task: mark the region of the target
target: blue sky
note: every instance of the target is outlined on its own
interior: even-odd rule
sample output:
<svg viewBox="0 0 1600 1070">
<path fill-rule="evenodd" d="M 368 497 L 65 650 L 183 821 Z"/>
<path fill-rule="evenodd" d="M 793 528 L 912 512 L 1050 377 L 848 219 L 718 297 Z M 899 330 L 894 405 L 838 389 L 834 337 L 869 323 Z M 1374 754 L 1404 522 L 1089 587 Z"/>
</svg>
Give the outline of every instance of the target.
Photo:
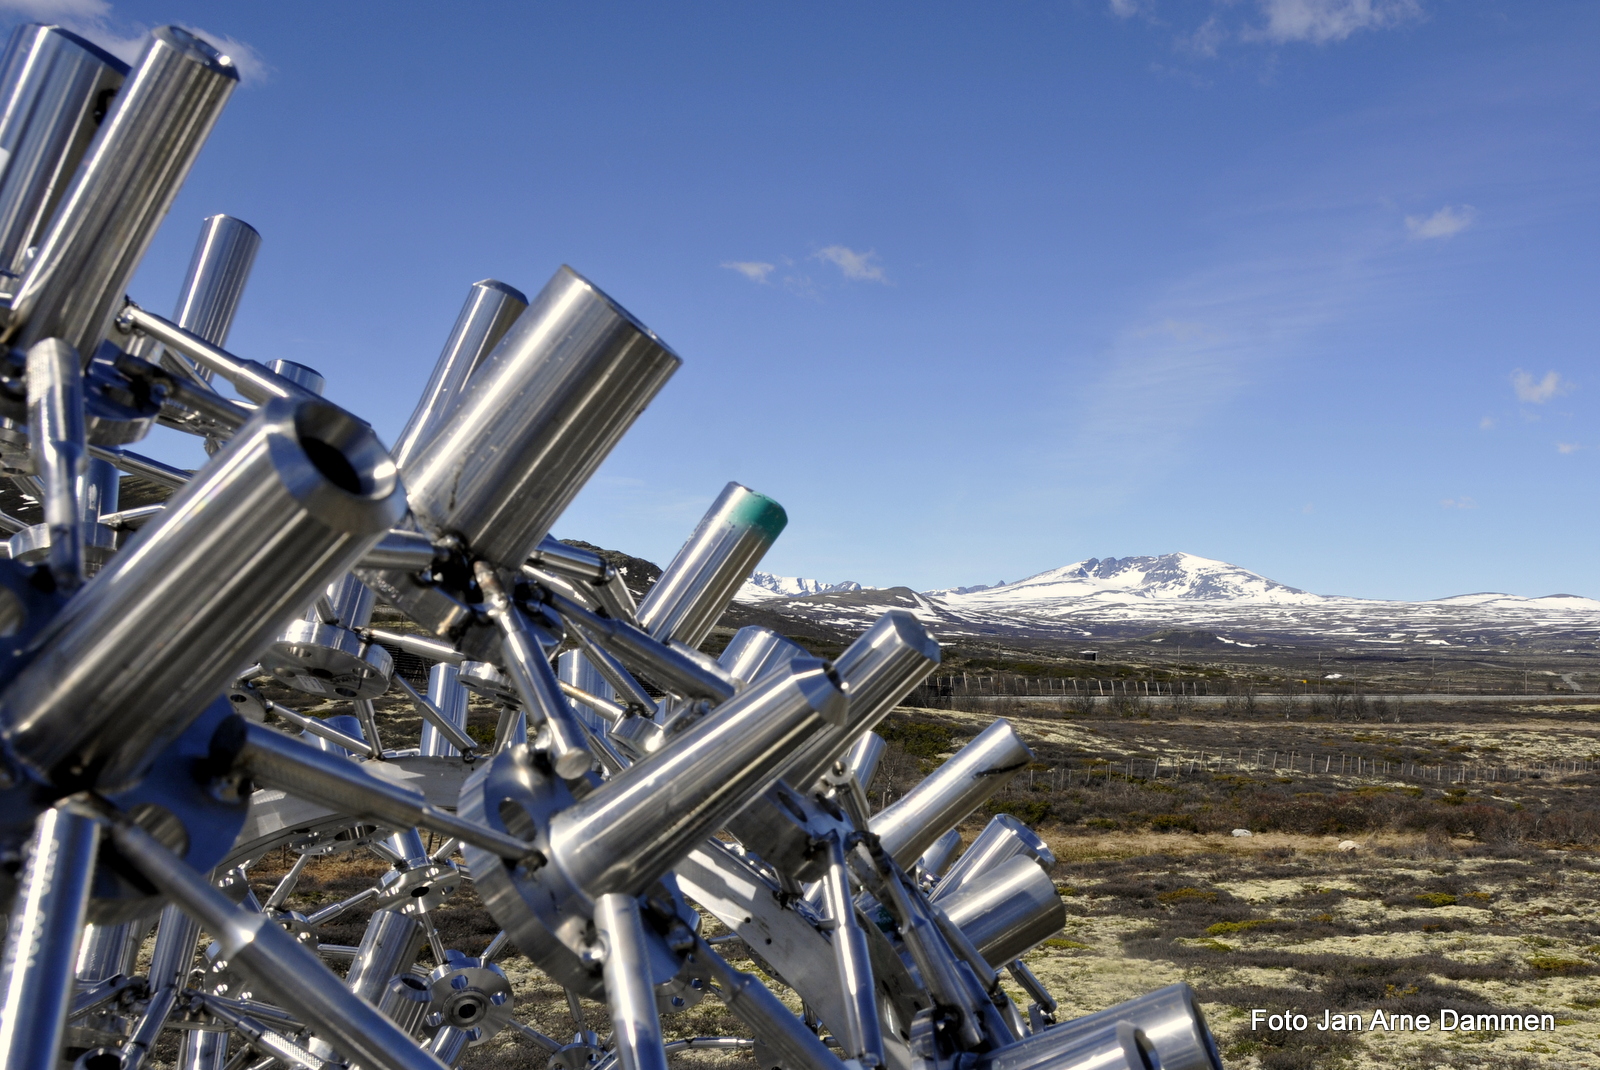
<svg viewBox="0 0 1600 1070">
<path fill-rule="evenodd" d="M 254 359 L 292 358 L 324 372 L 330 394 L 392 438 L 408 415 L 471 281 L 493 276 L 534 293 L 564 261 L 593 279 L 671 344 L 686 361 L 556 529 L 665 562 L 726 480 L 737 479 L 782 501 L 791 524 L 761 567 L 784 574 L 926 588 L 1016 579 L 1081 558 L 1192 551 L 1321 593 L 1419 599 L 1482 590 L 1600 595 L 1600 374 L 1600 4 L 1551 0 L 1113 0 L 996 4 L 395 5 L 0 2 L 8 18 L 59 20 L 111 44 L 166 22 L 199 27 L 239 57 L 247 82 L 233 98 L 131 288 L 136 301 L 169 308 L 203 215 L 224 210 L 256 225 L 265 241 L 229 347 Z M 149 452 L 198 463 L 190 444 L 152 437 Z"/>
</svg>

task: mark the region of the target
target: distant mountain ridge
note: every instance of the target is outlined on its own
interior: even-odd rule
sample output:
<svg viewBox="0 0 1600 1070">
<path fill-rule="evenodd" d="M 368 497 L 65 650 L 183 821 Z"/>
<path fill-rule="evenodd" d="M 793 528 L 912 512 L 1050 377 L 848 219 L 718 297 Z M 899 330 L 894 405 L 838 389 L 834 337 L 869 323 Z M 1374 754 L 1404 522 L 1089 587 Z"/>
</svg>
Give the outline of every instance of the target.
<svg viewBox="0 0 1600 1070">
<path fill-rule="evenodd" d="M 909 609 L 937 632 L 948 636 L 1012 634 L 1063 638 L 1147 635 L 1164 628 L 1196 628 L 1229 633 L 1220 641 L 1304 637 L 1357 643 L 1451 645 L 1504 642 L 1507 637 L 1530 633 L 1588 643 L 1600 638 L 1600 600 L 1564 594 L 1532 598 L 1499 593 L 1478 593 L 1418 602 L 1407 602 L 1318 595 L 1273 580 L 1230 563 L 1180 552 L 1161 555 L 1083 560 L 1009 583 L 914 592 L 902 587 L 877 590 L 852 582 L 837 584 L 757 573 L 740 591 L 738 600 L 790 618 L 833 629 L 862 627 L 891 605 Z"/>
</svg>

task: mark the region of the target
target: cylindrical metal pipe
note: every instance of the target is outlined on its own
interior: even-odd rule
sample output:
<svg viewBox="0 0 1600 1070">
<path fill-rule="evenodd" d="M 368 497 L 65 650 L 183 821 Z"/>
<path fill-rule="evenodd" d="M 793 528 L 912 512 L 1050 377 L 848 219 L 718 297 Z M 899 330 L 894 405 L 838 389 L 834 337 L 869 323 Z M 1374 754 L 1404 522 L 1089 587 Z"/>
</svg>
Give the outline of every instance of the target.
<svg viewBox="0 0 1600 1070">
<path fill-rule="evenodd" d="M 940 663 L 940 648 L 919 621 L 907 611 L 890 610 L 846 649 L 834 663 L 835 674 L 844 682 L 850 706 L 844 725 L 827 729 L 798 751 L 783 773 L 786 783 L 805 791 L 843 757 L 855 739 L 878 724 L 899 701 Z"/>
<path fill-rule="evenodd" d="M 1133 1022 L 1114 1018 L 1102 1020 L 1095 1014 L 1095 1028 L 1067 1033 L 1059 1026 L 1048 1029 L 1015 1043 L 979 1056 L 976 1066 L 982 1070 L 1130 1070 L 1174 1070 L 1149 1036 Z"/>
<path fill-rule="evenodd" d="M 101 826 L 95 814 L 70 800 L 40 814 L 11 911 L 3 961 L 0 965 L 0 1065 L 10 1070 L 55 1070 L 74 987 L 74 963 L 87 910 Z"/>
<path fill-rule="evenodd" d="M 808 656 L 808 652 L 802 647 L 768 628 L 752 625 L 739 629 L 718 657 L 718 662 L 730 675 L 747 684 L 752 683 L 797 657 Z"/>
<path fill-rule="evenodd" d="M 847 1058 L 858 1060 L 862 1067 L 874 1067 L 883 1064 L 883 1044 L 877 1004 L 877 993 L 865 935 L 858 921 L 850 888 L 844 847 L 837 834 L 827 836 L 821 848 L 826 854 L 821 881 L 836 969 L 843 999 L 844 1016 L 841 1024 L 828 1023 L 838 1035 Z"/>
<path fill-rule="evenodd" d="M 224 346 L 261 242 L 260 234 L 246 222 L 224 214 L 204 218 L 198 240 L 174 310 L 173 323 L 217 346 Z M 205 368 L 199 368 L 200 375 L 209 381 L 214 373 Z"/>
<path fill-rule="evenodd" d="M 957 829 L 951 829 L 938 838 L 919 858 L 916 865 L 924 875 L 934 877 L 939 876 L 960 847 L 961 835 Z"/>
<path fill-rule="evenodd" d="M 449 722 L 462 730 L 466 727 L 468 711 L 468 691 L 458 680 L 459 667 L 445 663 L 438 663 L 429 668 L 427 697 Z M 455 757 L 461 752 L 452 744 L 430 723 L 424 722 L 421 736 L 421 754 L 432 757 Z"/>
<path fill-rule="evenodd" d="M 77 352 L 59 338 L 48 338 L 30 347 L 27 356 L 27 382 L 30 444 L 37 472 L 44 489 L 43 512 L 50 539 L 48 566 L 58 585 L 75 590 L 83 581 L 83 520 L 76 493 L 88 461 L 84 408 L 83 375 Z"/>
<path fill-rule="evenodd" d="M 232 60 L 185 30 L 169 26 L 154 30 L 88 152 L 13 300 L 12 331 L 21 326 L 15 342 L 25 347 L 44 338 L 61 337 L 87 361 L 107 333 L 124 300 L 127 284 L 239 78 Z"/>
<path fill-rule="evenodd" d="M 870 786 L 880 762 L 888 746 L 887 741 L 873 732 L 867 732 L 857 739 L 845 756 L 842 762 L 864 790 Z"/>
<path fill-rule="evenodd" d="M 1001 863 L 1020 854 L 1033 859 L 1046 874 L 1056 865 L 1056 858 L 1039 835 L 1011 814 L 996 814 L 957 861 L 949 870 L 930 894 L 930 899 L 936 901 L 960 891 L 971 881 L 983 878 Z"/>
<path fill-rule="evenodd" d="M 88 925 L 81 940 L 74 973 L 80 983 L 92 983 L 107 980 L 117 975 L 132 976 L 140 945 L 148 930 L 148 925 L 140 922 L 127 922 L 113 925 Z"/>
<path fill-rule="evenodd" d="M 346 986 L 352 993 L 373 1004 L 378 1004 L 393 978 L 408 971 L 415 960 L 425 937 L 424 927 L 416 917 L 395 910 L 379 909 L 372 915 L 346 977 Z"/>
<path fill-rule="evenodd" d="M 440 1070 L 440 1062 L 418 1047 L 393 1022 L 347 991 L 341 981 L 308 949 L 266 915 L 240 909 L 142 828 L 130 823 L 118 823 L 112 831 L 119 851 L 148 881 L 197 920 L 219 942 L 222 957 L 248 974 L 260 992 L 292 1013 L 342 1053 L 375 1070 Z"/>
<path fill-rule="evenodd" d="M 673 639 L 695 647 L 705 639 L 739 588 L 787 524 L 786 512 L 776 501 L 732 481 L 721 492 L 689 538 L 637 608 L 640 626 L 662 641 Z"/>
<path fill-rule="evenodd" d="M 551 819 L 549 839 L 552 861 L 562 866 L 574 885 L 594 896 L 614 891 L 640 895 L 692 847 L 777 779 L 782 761 L 798 744 L 823 725 L 842 716 L 845 700 L 838 685 L 821 661 L 797 658 L 783 674 L 775 674 L 720 706 L 659 751 L 618 774 Z"/>
<path fill-rule="evenodd" d="M 1030 857 L 1014 856 L 966 886 L 962 891 L 938 902 L 938 906 L 967 937 L 991 966 L 999 968 L 1059 931 L 1065 922 L 1065 908 L 1050 879 Z"/>
<path fill-rule="evenodd" d="M 756 978 L 733 967 L 702 939 L 698 938 L 694 956 L 717 983 L 722 998 L 730 1011 L 742 1020 L 761 1041 L 772 1048 L 784 1070 L 838 1070 L 839 1061 L 822 1040 L 803 1025 L 800 1019 L 770 990 Z"/>
<path fill-rule="evenodd" d="M 397 521 L 404 511 L 404 493 L 391 462 L 370 427 L 327 403 L 276 401 L 264 405 L 255 418 L 58 614 L 37 640 L 40 652 L 0 698 L 0 712 L 13 753 L 47 774 L 73 780 L 98 777 L 98 787 L 108 790 L 137 778 L 147 758 L 176 737 L 281 628 Z"/>
<path fill-rule="evenodd" d="M 30 263 L 30 250 L 36 246 L 128 72 L 127 65 L 90 42 L 58 26 L 21 25 L 13 33 L 0 64 L 0 150 L 4 161 L 0 175 L 0 275 L 13 277 L 3 287 L 9 291 Z"/>
<path fill-rule="evenodd" d="M 594 734 L 604 734 L 609 729 L 611 721 L 581 702 L 571 698 L 565 687 L 569 686 L 605 702 L 614 702 L 614 691 L 602 674 L 581 650 L 571 650 L 560 654 L 557 659 L 557 675 L 577 717 Z"/>
<path fill-rule="evenodd" d="M 476 367 L 499 343 L 528 305 L 527 297 L 520 291 L 498 280 L 486 279 L 473 284 L 418 403 L 392 449 L 396 462 L 403 467 L 414 454 L 430 440 L 449 415 Z"/>
<path fill-rule="evenodd" d="M 1032 753 L 1010 722 L 1001 719 L 994 722 L 900 800 L 873 817 L 870 830 L 880 837 L 884 849 L 900 866 L 908 866 L 937 839 L 1002 788 L 1034 758 Z"/>
<path fill-rule="evenodd" d="M 567 266 L 562 267 L 471 378 L 447 421 L 402 470 L 414 515 L 431 534 L 457 534 L 479 556 L 506 568 L 519 568 L 607 454 L 681 362 L 671 350 L 606 295 Z"/>
<path fill-rule="evenodd" d="M 594 926 L 603 946 L 603 981 L 614 1029 L 614 1040 L 621 1070 L 668 1070 L 650 967 L 650 955 L 637 899 L 628 894 L 610 893 L 597 897 L 594 908 Z"/>
<path fill-rule="evenodd" d="M 378 1003 L 379 1010 L 393 1021 L 406 1033 L 415 1036 L 430 1006 L 431 1000 L 429 987 L 424 981 L 409 973 L 401 973 L 391 978 Z"/>
</svg>

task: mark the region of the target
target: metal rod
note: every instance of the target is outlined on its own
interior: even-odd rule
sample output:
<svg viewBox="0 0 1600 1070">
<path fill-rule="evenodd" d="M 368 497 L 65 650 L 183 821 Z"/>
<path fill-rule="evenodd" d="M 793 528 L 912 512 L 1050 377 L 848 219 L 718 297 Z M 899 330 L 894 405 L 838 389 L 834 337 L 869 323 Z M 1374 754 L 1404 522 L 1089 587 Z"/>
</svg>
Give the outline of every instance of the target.
<svg viewBox="0 0 1600 1070">
<path fill-rule="evenodd" d="M 75 491 L 88 463 L 84 409 L 83 377 L 78 354 L 69 344 L 57 338 L 47 338 L 30 347 L 27 354 L 27 378 L 30 448 L 44 491 L 43 511 L 50 538 L 47 564 L 58 586 L 73 591 L 83 583 L 83 520 Z"/>
<path fill-rule="evenodd" d="M 624 702 L 642 711 L 654 711 L 655 701 L 619 661 L 587 635 L 582 629 L 574 628 L 572 634 L 595 669 L 617 692 Z"/>
<path fill-rule="evenodd" d="M 309 853 L 301 853 L 290 869 L 280 880 L 263 905 L 263 910 L 270 911 L 280 908 L 294 889 L 311 856 Z"/>
<path fill-rule="evenodd" d="M 101 825 L 95 813 L 71 799 L 46 810 L 37 819 L 10 916 L 4 958 L 0 965 L 0 1065 L 10 1070 L 56 1070 L 67 1014 L 73 1001 L 74 965 L 87 911 Z"/>
<path fill-rule="evenodd" d="M 288 378 L 278 374 L 259 362 L 240 358 L 167 320 L 128 301 L 117 319 L 129 329 L 143 334 L 196 362 L 199 366 L 223 377 L 249 400 L 262 403 L 277 399 L 305 399 L 316 395 Z"/>
<path fill-rule="evenodd" d="M 845 850 L 838 833 L 826 836 L 819 848 L 825 853 L 822 883 L 836 971 L 843 995 L 844 1019 L 835 1030 L 848 1057 L 858 1060 L 864 1068 L 883 1064 L 883 1043 L 877 1005 L 877 995 L 865 934 L 858 923 L 849 884 Z"/>
<path fill-rule="evenodd" d="M 426 721 L 463 754 L 475 753 L 477 744 L 436 705 L 420 693 L 397 672 L 390 680 L 403 692 Z"/>
<path fill-rule="evenodd" d="M 437 1070 L 441 1065 L 373 1007 L 350 994 L 336 976 L 311 952 L 267 916 L 238 908 L 143 829 L 126 819 L 113 824 L 113 836 L 118 850 L 150 883 L 197 920 L 220 943 L 222 956 L 247 973 L 267 996 L 288 1009 L 343 1053 L 377 1070 Z"/>
<path fill-rule="evenodd" d="M 595 760 L 581 726 L 570 706 L 561 695 L 559 683 L 540 645 L 530 633 L 531 627 L 522 613 L 510 600 L 493 567 L 486 560 L 475 563 L 475 575 L 484 594 L 489 616 L 500 627 L 502 663 L 521 697 L 525 711 L 542 718 L 549 741 L 550 762 L 558 774 L 568 778 L 577 777 L 591 768 Z"/>
<path fill-rule="evenodd" d="M 477 825 L 429 805 L 421 792 L 385 781 L 364 772 L 353 762 L 316 750 L 268 727 L 229 720 L 219 731 L 228 735 L 213 741 L 213 753 L 237 755 L 236 759 L 258 782 L 273 786 L 353 816 L 366 817 L 392 828 L 421 827 L 453 837 L 506 858 L 520 859 L 537 853 L 531 843 Z"/>
<path fill-rule="evenodd" d="M 266 710 L 286 720 L 307 732 L 337 745 L 354 754 L 366 753 L 369 748 L 365 741 L 342 732 L 323 721 L 282 706 L 270 700 L 262 700 Z"/>
<path fill-rule="evenodd" d="M 629 716 L 629 711 L 624 708 L 565 682 L 560 680 L 559 687 L 563 693 L 594 710 L 613 723 Z"/>
<path fill-rule="evenodd" d="M 365 640 L 392 646 L 416 656 L 457 666 L 469 658 L 450 644 L 411 633 L 403 633 L 369 627 L 361 629 L 359 633 Z"/>
<path fill-rule="evenodd" d="M 839 1070 L 839 1059 L 781 1001 L 756 978 L 735 968 L 698 936 L 693 954 L 696 961 L 707 968 L 729 1010 L 742 1020 L 777 1055 L 777 1062 L 787 1070 Z"/>
<path fill-rule="evenodd" d="M 182 489 L 193 476 L 193 472 L 171 466 L 122 448 L 106 447 L 90 444 L 88 450 L 91 456 L 106 460 L 123 471 L 170 489 Z"/>
<path fill-rule="evenodd" d="M 637 899 L 628 894 L 612 893 L 597 897 L 594 909 L 594 925 L 603 949 L 603 981 L 614 1030 L 614 1044 L 623 1070 L 666 1070 L 667 1064 L 649 964 L 650 956 Z"/>
<path fill-rule="evenodd" d="M 362 726 L 363 732 L 367 737 L 367 745 L 369 757 L 380 762 L 384 759 L 384 753 L 375 716 L 375 710 L 371 700 L 355 699 L 351 703 Z"/>
<path fill-rule="evenodd" d="M 693 699 L 707 699 L 715 703 L 726 701 L 737 692 L 736 682 L 711 660 L 693 657 L 687 648 L 666 645 L 638 628 L 624 622 L 598 616 L 576 602 L 542 586 L 540 592 L 544 600 L 554 608 L 569 626 L 584 633 L 588 639 L 612 652 L 625 664 L 632 664 L 681 697 Z"/>
<path fill-rule="evenodd" d="M 378 896 L 381 892 L 377 887 L 370 887 L 343 900 L 323 908 L 307 916 L 308 923 L 314 927 L 328 923 L 352 909 Z"/>
</svg>

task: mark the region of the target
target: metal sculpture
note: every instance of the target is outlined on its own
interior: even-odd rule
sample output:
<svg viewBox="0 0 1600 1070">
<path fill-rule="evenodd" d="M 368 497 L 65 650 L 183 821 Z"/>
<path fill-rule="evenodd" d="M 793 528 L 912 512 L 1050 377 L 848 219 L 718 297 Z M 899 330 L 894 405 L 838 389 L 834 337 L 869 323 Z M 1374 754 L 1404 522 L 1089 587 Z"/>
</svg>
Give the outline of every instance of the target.
<svg viewBox="0 0 1600 1070">
<path fill-rule="evenodd" d="M 12 534 L 0 576 L 0 888 L 10 913 L 0 985 L 0 1063 L 13 1070 L 136 1070 L 166 1029 L 178 1029 L 184 1070 L 351 1067 L 414 1070 L 454 1065 L 509 1028 L 564 1070 L 658 1070 L 685 1048 L 751 1049 L 763 1066 L 787 1070 L 1130 1067 L 1202 1070 L 1221 1066 L 1193 993 L 1181 984 L 1073 1022 L 1055 1023 L 1056 1001 L 1020 958 L 1063 923 L 1045 842 L 1014 818 L 997 816 L 962 856 L 956 828 L 1033 757 L 1012 726 L 998 720 L 892 807 L 873 814 L 865 793 L 885 744 L 871 729 L 939 663 L 939 647 L 911 614 L 890 611 L 831 663 L 760 627 L 741 630 L 716 660 L 697 649 L 787 520 L 776 501 L 730 482 L 640 605 L 601 558 L 548 538 L 551 526 L 681 360 L 592 282 L 564 266 L 533 299 L 494 279 L 474 284 L 423 395 L 391 454 L 363 420 L 321 397 L 321 375 L 291 362 L 242 359 L 223 348 L 261 238 L 230 216 L 207 218 L 172 320 L 127 301 L 122 292 L 237 80 L 231 60 L 181 28 L 155 29 L 131 69 L 59 27 L 23 26 L 0 61 L 0 469 L 42 507 L 43 524 L 0 517 Z M 498 957 L 513 945 L 566 990 L 579 1033 L 566 1045 L 522 1023 Z M 359 848 L 390 864 L 372 887 L 306 915 L 284 907 L 311 859 Z M 445 945 L 432 914 L 468 881 L 504 931 L 474 956 Z M 661 1019 L 714 993 L 752 1035 L 665 1042 Z M 765 981 L 735 969 L 700 932 L 709 915 L 743 938 L 807 1010 L 796 1016 Z M 128 450 L 157 422 L 204 438 L 210 462 L 191 474 Z M 427 722 L 415 747 L 390 747 L 371 701 L 395 687 Z M 253 682 L 265 677 L 353 712 L 324 720 L 267 700 Z M 278 848 L 298 858 L 264 902 L 249 889 L 248 868 Z M 357 948 L 324 944 L 320 929 L 363 903 L 375 907 Z M 121 510 L 118 469 L 172 491 L 167 501 Z M 465 731 L 472 693 L 502 709 L 493 741 Z M 431 663 L 425 694 L 396 673 L 389 647 Z M 582 1023 L 578 996 L 605 1000 L 612 1025 L 606 1040 Z M 372 629 L 376 598 L 408 615 L 415 630 Z M 1019 1009 L 999 982 L 1005 971 L 1031 1000 Z M 134 969 L 154 925 L 149 970 Z"/>
</svg>

